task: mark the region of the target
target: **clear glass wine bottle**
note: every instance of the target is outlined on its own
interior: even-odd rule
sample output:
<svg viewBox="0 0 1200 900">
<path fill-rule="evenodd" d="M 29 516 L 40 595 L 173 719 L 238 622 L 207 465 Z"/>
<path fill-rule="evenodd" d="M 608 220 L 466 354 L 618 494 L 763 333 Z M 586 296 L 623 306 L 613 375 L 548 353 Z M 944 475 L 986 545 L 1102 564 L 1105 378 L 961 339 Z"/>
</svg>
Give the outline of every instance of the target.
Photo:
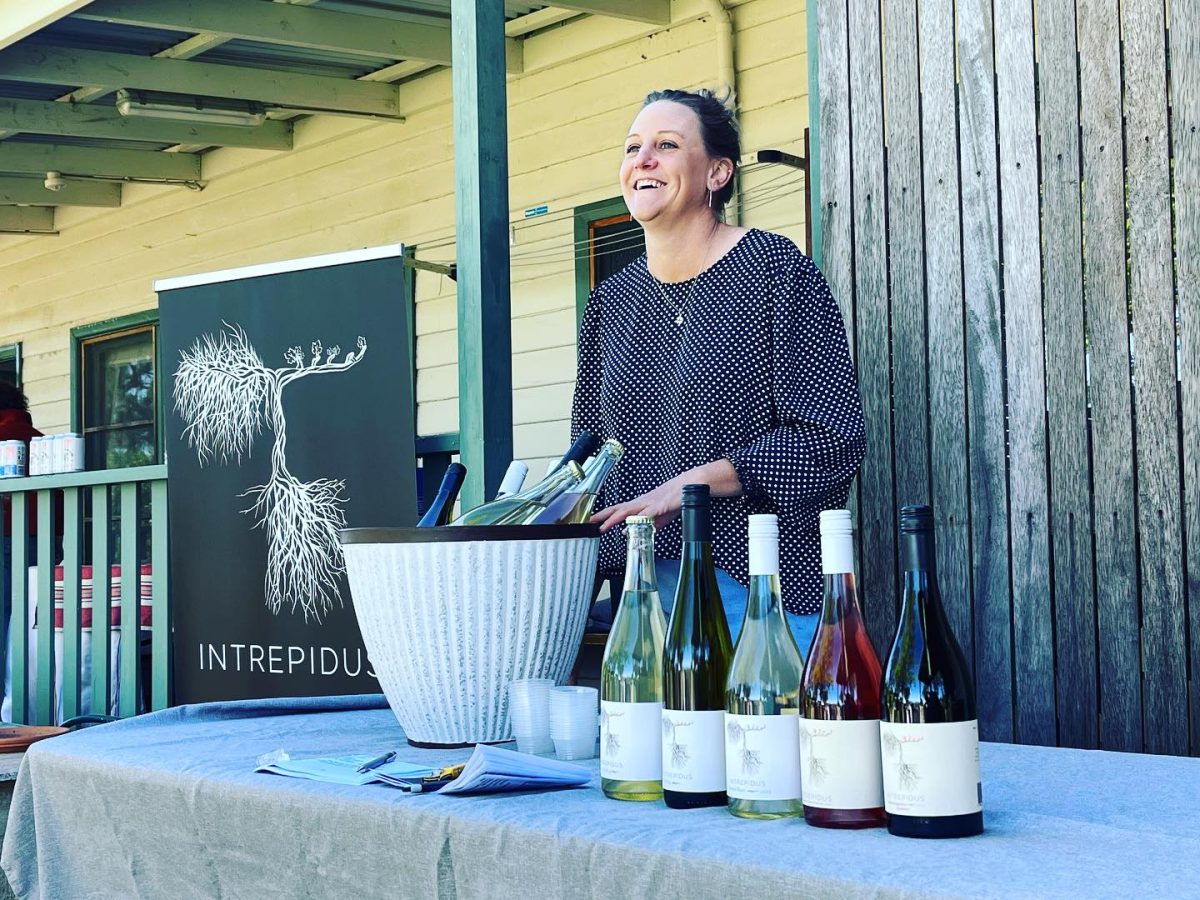
<svg viewBox="0 0 1200 900">
<path fill-rule="evenodd" d="M 663 702 L 663 645 L 666 625 L 658 590 L 654 554 L 654 526 L 652 517 L 632 516 L 626 520 L 627 560 L 623 593 L 606 644 L 601 667 L 601 788 L 608 797 L 623 800 L 653 800 L 662 797 L 661 725 Z"/>
<path fill-rule="evenodd" d="M 728 806 L 732 814 L 749 818 L 800 817 L 802 810 L 798 720 L 803 658 L 784 616 L 779 579 L 779 529 L 776 515 L 753 515 L 749 517 L 749 565 L 750 579 L 747 612 L 733 655 L 726 687 L 725 747 Z"/>
</svg>

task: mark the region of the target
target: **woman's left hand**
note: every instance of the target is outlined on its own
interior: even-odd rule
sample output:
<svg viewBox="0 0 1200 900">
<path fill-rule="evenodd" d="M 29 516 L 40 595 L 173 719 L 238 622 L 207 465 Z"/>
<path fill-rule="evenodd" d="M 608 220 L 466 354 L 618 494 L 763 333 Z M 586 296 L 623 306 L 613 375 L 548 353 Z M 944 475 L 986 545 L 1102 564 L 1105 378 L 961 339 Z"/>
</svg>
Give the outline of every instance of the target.
<svg viewBox="0 0 1200 900">
<path fill-rule="evenodd" d="M 606 508 L 591 517 L 589 522 L 600 524 L 602 533 L 621 524 L 630 516 L 637 515 L 654 516 L 655 528 L 662 528 L 680 515 L 683 485 L 692 481 L 682 476 L 678 476 L 653 490 L 629 501 Z"/>
<path fill-rule="evenodd" d="M 653 490 L 629 501 L 606 508 L 592 516 L 589 521 L 600 525 L 602 533 L 621 523 L 634 514 L 654 517 L 656 528 L 662 528 L 676 519 L 681 511 L 683 487 L 688 484 L 708 484 L 714 497 L 739 496 L 742 492 L 742 486 L 733 465 L 728 459 L 722 458 L 684 472 Z"/>
</svg>

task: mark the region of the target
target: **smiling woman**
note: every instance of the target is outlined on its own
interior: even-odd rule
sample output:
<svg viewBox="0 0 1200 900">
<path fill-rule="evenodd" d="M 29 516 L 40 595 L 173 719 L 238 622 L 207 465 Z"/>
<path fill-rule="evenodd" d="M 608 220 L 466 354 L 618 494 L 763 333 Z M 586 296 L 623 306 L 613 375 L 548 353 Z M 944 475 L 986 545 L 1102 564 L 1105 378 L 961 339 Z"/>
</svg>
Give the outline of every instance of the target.
<svg viewBox="0 0 1200 900">
<path fill-rule="evenodd" d="M 821 598 L 818 513 L 842 505 L 865 448 L 860 400 L 841 315 L 819 270 L 785 236 L 723 224 L 720 214 L 732 194 L 741 145 L 732 113 L 711 93 L 667 90 L 651 93 L 629 129 L 619 173 L 622 194 L 631 214 L 644 228 L 647 253 L 594 288 L 581 324 L 572 434 L 588 429 L 603 439 L 618 438 L 626 448 L 625 458 L 604 483 L 593 521 L 602 524 L 601 573 L 623 572 L 625 547 L 616 527 L 631 515 L 651 515 L 659 529 L 656 546 L 662 600 L 670 604 L 681 552 L 680 511 L 684 484 L 708 484 L 712 497 L 713 550 L 730 627 L 735 636 L 745 615 L 748 514 L 773 513 L 779 516 L 781 579 L 790 624 L 802 649 L 808 647 Z"/>
</svg>

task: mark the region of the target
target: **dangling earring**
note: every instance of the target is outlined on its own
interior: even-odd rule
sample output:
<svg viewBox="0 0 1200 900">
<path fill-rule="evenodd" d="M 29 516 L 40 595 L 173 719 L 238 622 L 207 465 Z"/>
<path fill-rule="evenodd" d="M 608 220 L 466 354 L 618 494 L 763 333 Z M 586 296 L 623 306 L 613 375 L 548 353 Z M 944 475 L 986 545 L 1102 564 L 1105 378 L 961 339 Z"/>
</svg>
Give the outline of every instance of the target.
<svg viewBox="0 0 1200 900">
<path fill-rule="evenodd" d="M 708 205 L 711 211 L 713 207 L 713 192 L 710 188 L 708 191 Z"/>
</svg>

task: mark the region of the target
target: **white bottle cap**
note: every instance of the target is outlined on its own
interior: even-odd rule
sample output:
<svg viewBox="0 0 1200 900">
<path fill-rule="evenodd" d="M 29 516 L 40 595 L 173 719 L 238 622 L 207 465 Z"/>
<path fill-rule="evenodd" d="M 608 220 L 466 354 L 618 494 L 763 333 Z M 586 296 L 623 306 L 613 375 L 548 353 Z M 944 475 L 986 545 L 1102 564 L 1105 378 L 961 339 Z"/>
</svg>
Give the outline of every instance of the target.
<svg viewBox="0 0 1200 900">
<path fill-rule="evenodd" d="M 841 574 L 854 572 L 853 522 L 849 510 L 843 509 L 821 511 L 819 519 L 820 525 L 823 574 Z"/>
<path fill-rule="evenodd" d="M 778 551 L 779 537 L 778 517 L 772 514 L 749 515 L 748 533 L 749 541 L 749 575 L 777 575 L 779 571 Z"/>
</svg>

